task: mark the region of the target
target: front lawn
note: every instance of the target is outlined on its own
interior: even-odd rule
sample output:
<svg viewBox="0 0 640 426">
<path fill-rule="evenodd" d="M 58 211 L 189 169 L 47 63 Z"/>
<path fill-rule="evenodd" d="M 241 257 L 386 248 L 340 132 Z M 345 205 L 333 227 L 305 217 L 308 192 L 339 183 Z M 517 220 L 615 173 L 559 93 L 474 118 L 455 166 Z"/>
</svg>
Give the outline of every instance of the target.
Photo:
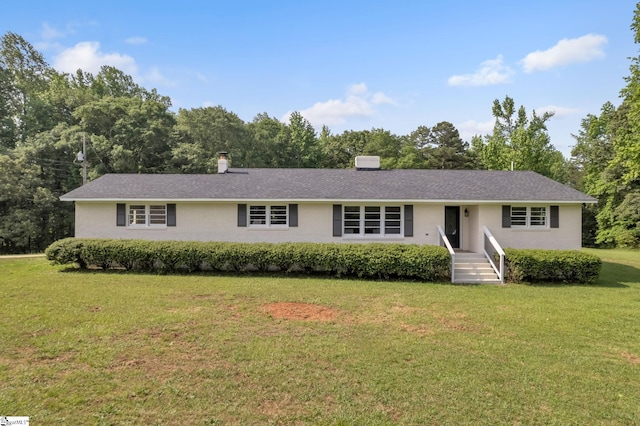
<svg viewBox="0 0 640 426">
<path fill-rule="evenodd" d="M 128 273 L 63 272 L 43 259 L 0 259 L 0 289 L 3 302 L 0 338 L 0 415 L 30 416 L 32 424 L 540 424 L 639 424 L 640 416 L 640 252 L 588 250 L 602 257 L 604 263 L 599 283 L 581 286 L 465 286 L 403 282 L 385 282 L 277 276 L 151 275 Z"/>
</svg>

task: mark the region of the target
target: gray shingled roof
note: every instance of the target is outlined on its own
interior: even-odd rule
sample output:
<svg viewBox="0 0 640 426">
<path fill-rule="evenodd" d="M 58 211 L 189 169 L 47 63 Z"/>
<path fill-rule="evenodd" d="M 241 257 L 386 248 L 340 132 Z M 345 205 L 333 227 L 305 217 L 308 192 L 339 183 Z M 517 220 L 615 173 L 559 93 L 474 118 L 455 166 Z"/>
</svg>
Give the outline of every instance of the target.
<svg viewBox="0 0 640 426">
<path fill-rule="evenodd" d="M 311 169 L 233 169 L 225 174 L 107 174 L 62 196 L 64 201 L 101 200 L 264 200 L 384 200 L 439 201 L 543 201 L 593 203 L 595 199 L 578 191 L 533 172 L 523 171 L 445 170 L 399 170 Z"/>
</svg>

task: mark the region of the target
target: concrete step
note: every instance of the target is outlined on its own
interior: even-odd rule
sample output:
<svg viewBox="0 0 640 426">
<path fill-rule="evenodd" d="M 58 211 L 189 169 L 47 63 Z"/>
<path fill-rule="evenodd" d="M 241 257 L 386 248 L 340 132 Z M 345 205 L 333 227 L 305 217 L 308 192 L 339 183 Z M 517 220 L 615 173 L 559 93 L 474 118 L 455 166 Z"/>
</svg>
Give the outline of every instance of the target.
<svg viewBox="0 0 640 426">
<path fill-rule="evenodd" d="M 455 257 L 454 271 L 455 281 L 457 283 L 500 283 L 498 276 L 489 262 L 484 255 L 475 253 L 457 253 Z"/>
<path fill-rule="evenodd" d="M 488 263 L 488 260 L 482 255 L 475 254 L 475 255 L 464 254 L 464 255 L 460 254 L 456 254 L 455 258 L 455 262 L 456 264 L 461 263 L 459 264 L 468 263 Z"/>
<path fill-rule="evenodd" d="M 467 277 L 463 276 L 461 277 L 456 276 L 454 283 L 459 284 L 501 284 L 500 280 L 494 276 L 494 278 L 489 278 Z"/>
<path fill-rule="evenodd" d="M 484 269 L 493 270 L 493 268 L 489 262 L 485 262 L 463 263 L 455 262 L 454 266 L 458 269 L 477 270 L 482 270 Z"/>
</svg>

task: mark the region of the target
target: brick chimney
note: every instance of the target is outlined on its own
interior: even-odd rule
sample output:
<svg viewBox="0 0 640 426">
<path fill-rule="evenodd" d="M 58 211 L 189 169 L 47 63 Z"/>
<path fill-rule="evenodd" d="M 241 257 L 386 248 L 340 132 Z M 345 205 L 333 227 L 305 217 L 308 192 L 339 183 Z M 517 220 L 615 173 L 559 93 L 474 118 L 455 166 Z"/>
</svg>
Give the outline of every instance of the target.
<svg viewBox="0 0 640 426">
<path fill-rule="evenodd" d="M 224 151 L 220 151 L 222 152 L 218 152 L 219 157 L 218 162 L 218 166 L 217 170 L 218 174 L 223 174 L 227 172 L 228 170 L 228 159 L 227 157 L 228 153 Z"/>
</svg>

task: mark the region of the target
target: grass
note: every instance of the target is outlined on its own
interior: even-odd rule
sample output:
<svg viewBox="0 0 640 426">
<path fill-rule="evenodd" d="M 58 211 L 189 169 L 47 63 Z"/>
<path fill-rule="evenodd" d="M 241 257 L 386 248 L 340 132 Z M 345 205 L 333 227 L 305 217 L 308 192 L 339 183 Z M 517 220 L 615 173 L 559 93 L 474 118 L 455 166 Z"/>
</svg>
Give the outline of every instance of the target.
<svg viewBox="0 0 640 426">
<path fill-rule="evenodd" d="M 35 424 L 332 424 L 640 424 L 640 252 L 591 250 L 604 260 L 601 281 L 591 286 L 476 286 L 259 276 L 188 276 L 64 271 L 42 259 L 0 259 L 0 287 L 2 298 L 0 341 L 0 415 L 25 415 Z M 302 302 L 331 308 L 336 315 L 329 321 L 286 320 L 272 317 L 263 307 L 273 302 Z"/>
</svg>

